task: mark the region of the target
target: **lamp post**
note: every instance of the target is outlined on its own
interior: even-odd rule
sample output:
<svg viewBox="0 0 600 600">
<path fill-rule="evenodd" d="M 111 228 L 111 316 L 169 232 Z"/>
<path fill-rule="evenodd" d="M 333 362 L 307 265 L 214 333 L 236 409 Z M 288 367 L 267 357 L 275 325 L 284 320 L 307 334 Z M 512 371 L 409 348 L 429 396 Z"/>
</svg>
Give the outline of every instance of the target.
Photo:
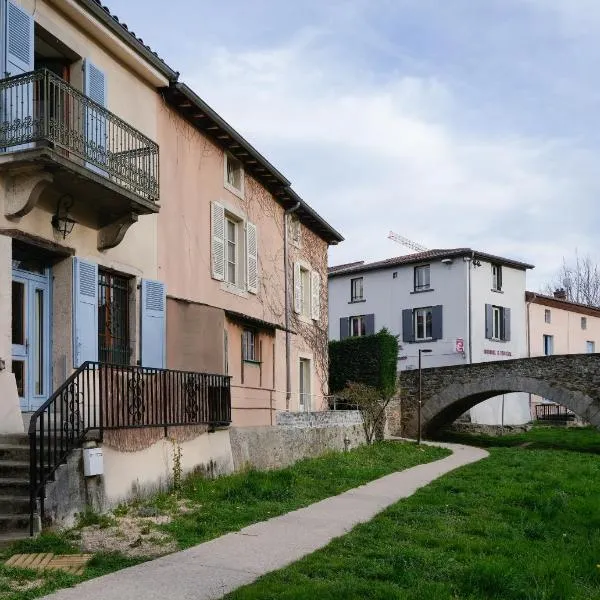
<svg viewBox="0 0 600 600">
<path fill-rule="evenodd" d="M 422 353 L 430 353 L 433 351 L 430 349 L 418 349 L 418 377 L 419 377 L 418 394 L 418 444 L 421 445 L 422 431 L 422 419 L 421 415 L 422 411 Z"/>
</svg>

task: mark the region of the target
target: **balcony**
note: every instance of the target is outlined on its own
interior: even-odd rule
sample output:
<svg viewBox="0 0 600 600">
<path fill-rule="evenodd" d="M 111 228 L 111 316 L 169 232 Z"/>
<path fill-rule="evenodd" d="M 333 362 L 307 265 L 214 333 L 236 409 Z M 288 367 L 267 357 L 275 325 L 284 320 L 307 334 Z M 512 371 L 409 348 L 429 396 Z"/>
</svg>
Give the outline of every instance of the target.
<svg viewBox="0 0 600 600">
<path fill-rule="evenodd" d="M 74 201 L 74 211 L 80 213 L 82 221 L 99 231 L 99 248 L 105 249 L 118 243 L 129 225 L 137 220 L 138 215 L 156 213 L 159 209 L 159 150 L 158 145 L 118 117 L 48 70 L 43 69 L 0 80 L 0 172 L 13 178 L 5 205 L 5 216 L 15 218 L 27 214 L 36 205 L 52 207 L 62 195 L 68 194 Z"/>
</svg>

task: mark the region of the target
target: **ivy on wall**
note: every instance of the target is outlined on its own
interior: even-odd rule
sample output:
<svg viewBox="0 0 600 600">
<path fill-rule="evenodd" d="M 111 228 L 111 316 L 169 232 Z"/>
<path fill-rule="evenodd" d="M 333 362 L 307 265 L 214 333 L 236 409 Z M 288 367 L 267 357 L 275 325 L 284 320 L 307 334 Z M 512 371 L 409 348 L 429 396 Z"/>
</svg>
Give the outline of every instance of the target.
<svg viewBox="0 0 600 600">
<path fill-rule="evenodd" d="M 340 393 L 350 382 L 366 384 L 379 390 L 384 397 L 391 397 L 396 389 L 398 354 L 399 350 L 398 339 L 386 329 L 382 330 L 374 335 L 358 337 L 350 337 L 340 341 L 333 341 L 329 343 L 329 376 L 330 394 Z"/>
</svg>

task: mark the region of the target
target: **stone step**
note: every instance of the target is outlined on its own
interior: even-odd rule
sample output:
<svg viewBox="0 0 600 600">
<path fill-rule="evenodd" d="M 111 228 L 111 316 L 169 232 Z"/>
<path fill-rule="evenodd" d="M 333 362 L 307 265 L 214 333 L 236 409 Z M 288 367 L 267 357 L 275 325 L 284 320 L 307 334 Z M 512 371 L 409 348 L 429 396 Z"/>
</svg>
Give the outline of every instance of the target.
<svg viewBox="0 0 600 600">
<path fill-rule="evenodd" d="M 9 478 L 29 478 L 30 470 L 29 461 L 5 460 L 0 461 L 0 479 Z"/>
<path fill-rule="evenodd" d="M 17 533 L 28 529 L 30 524 L 30 519 L 29 514 L 20 513 L 22 514 L 8 515 L 0 515 L 0 533 Z"/>
<path fill-rule="evenodd" d="M 0 515 L 7 515 L 22 514 L 29 511 L 30 503 L 29 496 L 6 493 L 7 494 L 0 494 Z"/>
<path fill-rule="evenodd" d="M 29 476 L 26 477 L 4 477 L 0 478 L 0 494 L 4 495 L 19 496 L 29 496 Z"/>
<path fill-rule="evenodd" d="M 0 440 L 0 461 L 9 460 L 24 461 L 28 461 L 30 452 L 29 445 L 9 444 L 3 444 Z"/>
<path fill-rule="evenodd" d="M 29 538 L 29 529 L 25 530 L 21 530 L 4 533 L 5 532 L 0 532 L 0 549 L 5 548 L 9 546 L 18 541 Z"/>
<path fill-rule="evenodd" d="M 29 447 L 29 437 L 25 434 L 2 434 L 0 437 L 0 444 L 14 445 L 25 446 Z"/>
</svg>

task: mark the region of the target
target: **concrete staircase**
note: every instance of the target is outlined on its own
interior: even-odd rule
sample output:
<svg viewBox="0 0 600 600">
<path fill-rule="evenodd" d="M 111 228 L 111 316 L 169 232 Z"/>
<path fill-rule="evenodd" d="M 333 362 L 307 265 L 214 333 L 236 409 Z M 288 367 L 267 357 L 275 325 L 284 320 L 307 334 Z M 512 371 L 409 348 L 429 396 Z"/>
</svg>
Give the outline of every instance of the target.
<svg viewBox="0 0 600 600">
<path fill-rule="evenodd" d="M 0 435 L 0 548 L 20 539 L 24 539 L 29 536 L 29 443 L 26 435 Z"/>
</svg>

